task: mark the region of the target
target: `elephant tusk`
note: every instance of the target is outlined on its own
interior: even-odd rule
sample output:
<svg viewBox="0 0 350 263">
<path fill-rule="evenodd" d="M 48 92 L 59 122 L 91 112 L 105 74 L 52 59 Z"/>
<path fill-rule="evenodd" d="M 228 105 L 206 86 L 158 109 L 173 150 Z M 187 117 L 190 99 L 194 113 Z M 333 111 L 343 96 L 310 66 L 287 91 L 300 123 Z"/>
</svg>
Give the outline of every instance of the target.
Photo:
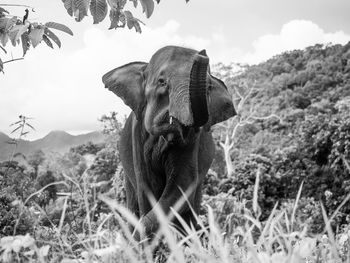
<svg viewBox="0 0 350 263">
<path fill-rule="evenodd" d="M 170 118 L 169 123 L 172 124 L 173 122 L 173 117 L 171 115 Z"/>
</svg>

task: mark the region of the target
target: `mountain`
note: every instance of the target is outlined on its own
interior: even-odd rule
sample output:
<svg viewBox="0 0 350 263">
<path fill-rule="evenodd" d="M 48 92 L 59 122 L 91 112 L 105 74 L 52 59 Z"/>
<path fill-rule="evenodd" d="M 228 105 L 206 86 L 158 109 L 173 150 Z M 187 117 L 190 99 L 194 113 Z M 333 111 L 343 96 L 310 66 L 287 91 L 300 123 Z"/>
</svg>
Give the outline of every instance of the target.
<svg viewBox="0 0 350 263">
<path fill-rule="evenodd" d="M 1 132 L 0 133 L 0 143 L 3 142 L 10 140 L 10 137 L 5 134 Z"/>
<path fill-rule="evenodd" d="M 105 140 L 105 136 L 101 133 L 96 131 L 85 134 L 78 135 L 74 136 L 64 131 L 52 131 L 44 137 L 33 141 L 21 140 L 19 141 L 17 146 L 16 153 L 21 153 L 27 156 L 34 152 L 38 150 L 42 150 L 46 153 L 53 152 L 64 153 L 68 151 L 71 147 L 77 146 L 88 142 L 99 143 L 103 142 Z M 0 131 L 0 161 L 8 160 L 12 153 L 14 148 L 14 145 L 9 144 L 6 142 L 10 141 L 10 137 Z"/>
</svg>

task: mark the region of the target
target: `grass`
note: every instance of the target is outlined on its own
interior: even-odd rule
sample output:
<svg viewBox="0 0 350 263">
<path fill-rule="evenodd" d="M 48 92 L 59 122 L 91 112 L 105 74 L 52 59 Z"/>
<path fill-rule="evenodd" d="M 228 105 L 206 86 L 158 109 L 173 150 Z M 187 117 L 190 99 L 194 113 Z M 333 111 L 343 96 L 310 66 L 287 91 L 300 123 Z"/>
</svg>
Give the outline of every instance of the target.
<svg viewBox="0 0 350 263">
<path fill-rule="evenodd" d="M 109 212 L 101 214 L 95 223 L 90 216 L 96 201 L 89 198 L 87 181 L 80 184 L 69 178 L 78 188 L 86 214 L 81 224 L 83 231 L 78 233 L 71 230 L 69 225 L 65 224 L 68 207 L 68 197 L 63 198 L 60 220 L 58 225 L 41 229 L 45 235 L 37 235 L 33 237 L 28 234 L 24 236 L 19 235 L 4 237 L 0 240 L 0 262 L 174 262 L 218 262 L 222 263 L 235 262 L 247 263 L 252 262 L 346 262 L 350 262 L 350 226 L 335 234 L 331 227 L 331 223 L 341 206 L 329 219 L 322 205 L 322 212 L 325 225 L 324 233 L 312 236 L 308 232 L 308 225 L 298 225 L 296 216 L 302 189 L 301 185 L 293 206 L 292 212 L 285 208 L 277 210 L 277 203 L 265 222 L 259 220 L 260 210 L 258 203 L 259 171 L 258 173 L 254 191 L 251 210 L 246 207 L 246 202 L 233 199 L 231 194 L 223 194 L 222 199 L 232 203 L 221 206 L 229 205 L 233 209 L 220 224 L 217 222 L 218 208 L 207 205 L 207 215 L 196 217 L 200 229 L 188 226 L 174 208 L 173 214 L 188 234 L 184 235 L 171 225 L 171 219 L 160 210 L 156 210 L 160 223 L 160 227 L 154 239 L 136 242 L 129 226 L 133 225 L 137 230 L 142 231 L 139 221 L 132 213 L 116 201 L 101 195 L 97 197 L 109 207 Z M 350 193 L 341 205 L 345 204 L 350 198 Z"/>
</svg>

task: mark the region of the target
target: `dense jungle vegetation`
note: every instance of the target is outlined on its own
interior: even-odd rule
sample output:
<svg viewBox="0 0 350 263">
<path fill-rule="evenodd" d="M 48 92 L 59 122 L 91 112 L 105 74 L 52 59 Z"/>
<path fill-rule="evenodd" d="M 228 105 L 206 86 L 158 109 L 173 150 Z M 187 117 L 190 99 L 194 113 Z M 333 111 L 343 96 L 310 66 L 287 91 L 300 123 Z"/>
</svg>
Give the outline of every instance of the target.
<svg viewBox="0 0 350 263">
<path fill-rule="evenodd" d="M 216 157 L 204 183 L 202 214 L 198 216 L 204 226 L 199 234 L 189 228 L 190 238 L 176 239 L 164 230 L 165 241 L 141 248 L 134 244 L 127 235 L 120 234 L 126 229 L 125 221 L 132 220 L 120 205 L 124 205 L 123 172 L 117 150 L 118 137 L 122 126 L 115 113 L 101 117 L 101 121 L 108 138 L 105 143 L 97 145 L 90 143 L 73 148 L 64 155 L 46 155 L 40 151 L 30 156 L 17 155 L 11 160 L 0 163 L 0 261 L 11 262 L 21 259 L 30 262 L 79 262 L 83 260 L 94 262 L 207 262 L 287 262 L 342 262 L 350 262 L 350 253 L 350 182 L 350 42 L 346 45 L 315 45 L 302 50 L 296 50 L 276 56 L 261 64 L 252 66 L 240 65 L 238 74 L 236 65 L 215 64 L 214 73 L 224 79 L 237 105 L 241 107 L 236 118 L 213 128 L 213 132 L 217 148 Z M 227 160 L 231 161 L 232 170 L 228 172 Z M 229 144 L 233 146 L 224 151 L 224 146 Z"/>
</svg>

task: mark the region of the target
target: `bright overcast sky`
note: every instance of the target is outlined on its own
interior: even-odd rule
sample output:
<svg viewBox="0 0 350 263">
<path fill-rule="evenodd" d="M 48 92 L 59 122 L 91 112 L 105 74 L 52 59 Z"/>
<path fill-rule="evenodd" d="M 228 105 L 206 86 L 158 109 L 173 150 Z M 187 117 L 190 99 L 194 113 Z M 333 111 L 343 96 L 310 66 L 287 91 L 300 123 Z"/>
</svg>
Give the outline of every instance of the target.
<svg viewBox="0 0 350 263">
<path fill-rule="evenodd" d="M 64 130 L 75 134 L 100 129 L 98 118 L 111 111 L 116 111 L 123 115 L 128 113 L 129 109 L 114 94 L 104 89 L 101 78 L 104 73 L 116 67 L 132 61 L 148 61 L 153 53 L 159 48 L 168 44 L 185 46 L 197 49 L 206 49 L 212 63 L 223 62 L 235 62 L 258 63 L 284 51 L 303 48 L 318 43 L 339 43 L 344 44 L 350 41 L 350 0 L 192 0 L 187 4 L 182 0 L 163 0 L 156 6 L 153 14 L 149 20 L 139 11 L 135 12 L 130 1 L 129 9 L 146 23 L 141 35 L 127 29 L 108 30 L 108 20 L 97 26 L 92 24 L 92 17 L 85 18 L 83 22 L 77 24 L 66 12 L 61 0 L 9 0 L 0 2 L 13 3 L 21 3 L 35 7 L 35 13 L 30 13 L 29 20 L 41 22 L 53 21 L 63 23 L 70 27 L 74 33 L 73 37 L 57 32 L 62 42 L 62 48 L 53 50 L 46 47 L 44 43 L 29 51 L 24 60 L 6 64 L 4 75 L 0 75 L 0 130 L 9 134 L 12 129 L 8 126 L 17 119 L 20 114 L 33 117 L 32 123 L 37 129 L 26 139 L 37 139 L 52 130 Z M 14 57 L 22 55 L 19 48 L 12 52 Z M 14 9 L 15 14 L 23 16 L 23 9 Z"/>
</svg>

